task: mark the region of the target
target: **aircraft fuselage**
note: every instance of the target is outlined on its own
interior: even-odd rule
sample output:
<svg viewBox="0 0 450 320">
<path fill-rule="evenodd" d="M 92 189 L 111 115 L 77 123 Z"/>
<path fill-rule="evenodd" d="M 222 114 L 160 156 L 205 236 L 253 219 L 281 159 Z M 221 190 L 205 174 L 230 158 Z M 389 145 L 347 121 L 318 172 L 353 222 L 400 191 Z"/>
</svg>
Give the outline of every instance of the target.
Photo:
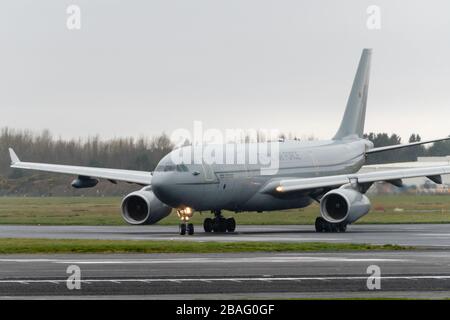
<svg viewBox="0 0 450 320">
<path fill-rule="evenodd" d="M 365 162 L 365 151 L 373 146 L 369 141 L 357 138 L 348 141 L 336 140 L 299 142 L 293 141 L 277 142 L 278 166 L 278 171 L 268 175 L 264 165 L 258 164 L 252 164 L 248 159 L 243 163 L 209 163 L 203 159 L 198 164 L 175 161 L 181 152 L 194 153 L 198 147 L 187 146 L 173 151 L 160 161 L 153 175 L 152 182 L 152 188 L 156 196 L 163 202 L 172 207 L 177 208 L 189 207 L 197 211 L 221 210 L 242 211 L 267 211 L 306 207 L 314 201 L 308 193 L 278 196 L 261 193 L 261 188 L 269 182 L 286 177 L 306 178 L 351 173 L 357 172 Z M 258 148 L 260 144 L 236 144 L 234 150 L 237 159 L 252 147 Z"/>
</svg>

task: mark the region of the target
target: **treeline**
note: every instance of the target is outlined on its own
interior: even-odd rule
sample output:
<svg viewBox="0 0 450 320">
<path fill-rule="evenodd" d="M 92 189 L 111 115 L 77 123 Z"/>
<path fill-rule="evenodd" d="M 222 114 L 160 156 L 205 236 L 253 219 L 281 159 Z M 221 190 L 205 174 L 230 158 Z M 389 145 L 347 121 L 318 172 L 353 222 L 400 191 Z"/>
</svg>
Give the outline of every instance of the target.
<svg viewBox="0 0 450 320">
<path fill-rule="evenodd" d="M 30 196 L 45 195 L 121 195 L 139 188 L 139 186 L 121 183 L 114 185 L 104 180 L 96 188 L 78 190 L 71 187 L 70 183 L 74 177 L 65 175 L 44 173 L 41 172 L 11 169 L 8 148 L 12 146 L 21 159 L 28 161 L 124 169 L 148 171 L 153 171 L 160 159 L 174 148 L 167 135 L 163 134 L 150 138 L 117 138 L 103 141 L 99 136 L 67 140 L 52 136 L 50 132 L 46 130 L 38 134 L 27 131 L 14 130 L 9 128 L 2 128 L 0 132 L 0 195 L 26 195 Z M 368 156 L 368 164 L 410 161 L 416 161 L 418 156 L 443 156 L 450 155 L 450 142 L 446 141 L 432 144 L 431 146 L 420 146 L 375 154 Z M 369 133 L 364 136 L 373 142 L 376 147 L 391 145 L 402 143 L 401 139 L 397 134 L 377 133 Z M 407 142 L 421 141 L 420 134 L 412 134 Z"/>
</svg>

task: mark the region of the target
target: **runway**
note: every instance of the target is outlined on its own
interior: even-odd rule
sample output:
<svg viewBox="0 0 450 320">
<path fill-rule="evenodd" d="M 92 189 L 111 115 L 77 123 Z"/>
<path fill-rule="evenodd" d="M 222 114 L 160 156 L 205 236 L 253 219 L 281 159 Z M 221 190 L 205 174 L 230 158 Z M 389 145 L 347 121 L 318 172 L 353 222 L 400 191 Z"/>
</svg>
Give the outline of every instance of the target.
<svg viewBox="0 0 450 320">
<path fill-rule="evenodd" d="M 184 299 L 188 298 L 209 299 L 312 297 L 422 297 L 437 298 L 450 297 L 450 253 L 446 250 L 426 250 L 426 251 L 327 253 L 256 253 L 234 254 L 160 254 L 82 255 L 0 255 L 0 298 L 26 297 L 39 298 L 61 297 L 118 298 Z M 68 273 L 66 268 L 73 265 L 80 267 L 80 290 L 67 288 Z M 374 265 L 380 268 L 380 290 L 370 290 L 367 286 L 368 277 L 373 274 L 367 272 L 368 267 Z"/>
<path fill-rule="evenodd" d="M 0 237 L 11 238 L 94 239 L 204 241 L 279 241 L 302 242 L 319 241 L 349 243 L 394 244 L 414 246 L 420 250 L 403 251 L 300 253 L 150 254 L 96 254 L 38 255 L 0 255 L 0 297 L 4 299 L 30 298 L 35 299 L 69 298 L 122 299 L 214 299 L 323 298 L 387 297 L 400 298 L 450 298 L 450 225 L 444 224 L 405 225 L 350 225 L 346 233 L 315 233 L 312 226 L 239 226 L 234 234 L 205 234 L 197 225 L 197 233 L 192 236 L 178 236 L 176 226 L 146 226 L 142 227 L 112 226 L 91 227 L 75 226 L 0 226 Z M 69 290 L 67 286 L 67 266 L 77 265 L 81 271 L 81 290 Z M 367 285 L 369 275 L 367 268 L 373 265 L 380 267 L 381 290 L 370 290 Z"/>
<path fill-rule="evenodd" d="M 201 226 L 196 226 L 196 233 L 192 236 L 178 236 L 178 226 L 28 226 L 0 225 L 0 238 L 39 238 L 62 239 L 99 239 L 122 240 L 142 240 L 217 241 L 267 241 L 290 242 L 326 242 L 349 243 L 386 244 L 396 244 L 400 245 L 441 248 L 450 248 L 450 224 L 395 224 L 391 225 L 349 225 L 346 233 L 316 233 L 313 226 L 264 226 L 260 225 L 246 226 L 238 226 L 236 232 L 223 234 L 209 233 L 204 233 Z"/>
</svg>

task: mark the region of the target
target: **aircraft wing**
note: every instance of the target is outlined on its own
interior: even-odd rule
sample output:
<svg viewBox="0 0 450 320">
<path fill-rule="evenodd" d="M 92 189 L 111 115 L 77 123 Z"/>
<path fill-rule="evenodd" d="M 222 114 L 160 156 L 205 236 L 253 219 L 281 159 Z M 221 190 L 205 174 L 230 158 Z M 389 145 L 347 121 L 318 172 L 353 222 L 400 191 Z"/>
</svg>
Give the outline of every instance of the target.
<svg viewBox="0 0 450 320">
<path fill-rule="evenodd" d="M 420 177 L 427 177 L 436 182 L 441 182 L 440 176 L 444 174 L 450 174 L 450 165 L 446 165 L 444 166 L 433 166 L 414 168 L 378 171 L 362 173 L 349 174 L 309 178 L 288 178 L 274 181 L 269 183 L 263 188 L 262 192 L 267 193 L 284 193 L 298 191 L 311 190 L 323 188 L 336 188 L 349 183 L 364 184 L 380 181 L 397 181 L 402 179 Z"/>
<path fill-rule="evenodd" d="M 25 169 L 49 172 L 67 174 L 96 178 L 100 178 L 109 180 L 113 182 L 118 181 L 122 181 L 150 186 L 152 177 L 151 172 L 128 170 L 114 169 L 90 167 L 77 166 L 61 165 L 41 163 L 22 162 L 15 153 L 13 149 L 9 148 L 9 151 L 11 159 L 11 167 L 14 168 Z"/>
<path fill-rule="evenodd" d="M 450 157 L 447 157 L 447 159 L 438 161 L 419 161 L 403 162 L 391 163 L 379 164 L 365 165 L 361 168 L 359 172 L 364 172 L 384 170 L 388 169 L 392 170 L 393 169 L 416 168 L 421 168 L 441 166 L 446 166 L 450 165 Z"/>
<path fill-rule="evenodd" d="M 409 147 L 438 142 L 450 140 L 450 136 L 446 138 L 438 139 L 423 141 L 416 142 L 404 144 L 391 145 L 389 146 L 373 148 L 366 151 L 366 154 L 376 153 L 386 151 L 394 150 Z"/>
</svg>

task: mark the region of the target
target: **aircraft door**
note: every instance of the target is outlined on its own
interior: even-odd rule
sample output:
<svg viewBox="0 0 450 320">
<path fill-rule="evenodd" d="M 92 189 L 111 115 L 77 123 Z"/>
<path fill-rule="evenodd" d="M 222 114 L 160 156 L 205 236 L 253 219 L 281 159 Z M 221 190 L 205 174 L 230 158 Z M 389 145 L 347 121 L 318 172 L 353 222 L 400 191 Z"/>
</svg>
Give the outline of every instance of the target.
<svg viewBox="0 0 450 320">
<path fill-rule="evenodd" d="M 203 174 L 205 182 L 211 182 L 215 180 L 214 172 L 211 166 L 211 165 L 208 164 L 204 162 L 202 163 L 203 173 Z"/>
<path fill-rule="evenodd" d="M 313 170 L 312 175 L 315 176 L 319 176 L 319 163 L 317 161 L 313 151 L 311 149 L 308 153 L 313 167 Z"/>
</svg>

